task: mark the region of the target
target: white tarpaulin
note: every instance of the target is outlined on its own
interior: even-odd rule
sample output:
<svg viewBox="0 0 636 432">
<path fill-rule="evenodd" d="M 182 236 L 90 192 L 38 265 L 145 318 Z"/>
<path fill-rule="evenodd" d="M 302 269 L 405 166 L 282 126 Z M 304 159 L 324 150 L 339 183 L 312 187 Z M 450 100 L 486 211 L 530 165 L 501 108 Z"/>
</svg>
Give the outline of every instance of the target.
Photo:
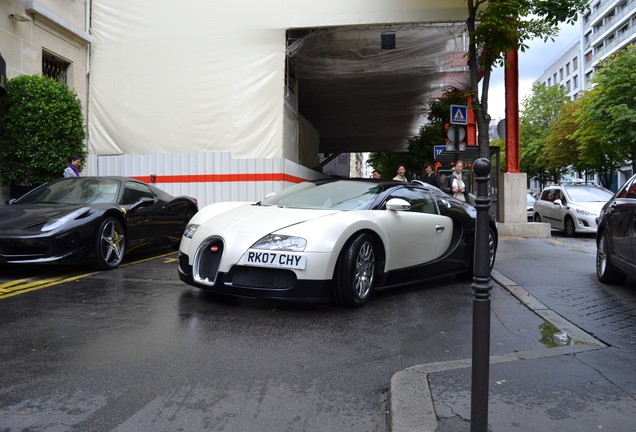
<svg viewBox="0 0 636 432">
<path fill-rule="evenodd" d="M 293 128 L 285 126 L 286 119 L 305 118 L 316 127 L 318 136 L 329 136 L 338 143 L 338 128 L 320 127 L 321 117 L 313 119 L 302 112 L 302 87 L 296 97 L 301 116 L 285 115 L 287 30 L 408 23 L 464 21 L 466 13 L 464 1 L 386 0 L 250 0 L 239 1 L 197 0 L 175 2 L 152 0 L 92 0 L 91 32 L 94 38 L 91 54 L 89 104 L 89 150 L 96 155 L 228 151 L 235 158 L 288 157 L 299 152 L 285 147 L 299 144 Z M 438 52 L 446 49 L 460 31 L 456 25 L 441 38 L 437 37 L 430 47 Z M 351 131 L 345 130 L 342 139 L 350 138 Z M 316 52 L 321 52 L 313 44 L 306 45 Z M 355 126 L 360 129 L 360 121 L 356 119 Z M 311 91 L 321 91 L 319 85 Z M 308 52 L 305 59 L 314 55 Z M 297 161 L 307 156 L 299 155 Z"/>
</svg>

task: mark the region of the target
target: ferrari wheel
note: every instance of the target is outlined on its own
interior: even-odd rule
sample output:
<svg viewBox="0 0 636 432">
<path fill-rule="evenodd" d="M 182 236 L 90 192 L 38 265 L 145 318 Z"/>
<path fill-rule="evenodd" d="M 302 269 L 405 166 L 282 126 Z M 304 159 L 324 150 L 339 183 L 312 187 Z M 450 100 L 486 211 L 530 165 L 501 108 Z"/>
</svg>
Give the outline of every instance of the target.
<svg viewBox="0 0 636 432">
<path fill-rule="evenodd" d="M 597 246 L 596 265 L 597 276 L 600 282 L 610 284 L 619 283 L 625 280 L 626 276 L 620 272 L 612 263 L 610 257 L 608 235 L 603 231 L 600 238 Z"/>
<path fill-rule="evenodd" d="M 570 237 L 574 236 L 576 232 L 575 225 L 573 220 L 570 216 L 566 216 L 565 220 L 564 221 L 564 231 L 566 236 Z"/>
<path fill-rule="evenodd" d="M 123 259 L 126 247 L 124 230 L 120 221 L 112 217 L 107 217 L 102 222 L 98 231 L 96 242 L 96 266 L 101 269 L 113 269 L 119 266 Z"/>
<path fill-rule="evenodd" d="M 376 257 L 375 248 L 372 237 L 368 234 L 360 234 L 351 241 L 343 251 L 339 259 L 335 280 L 334 293 L 334 298 L 337 303 L 345 306 L 354 307 L 360 306 L 366 302 L 370 296 L 374 282 L 376 262 Z"/>
</svg>

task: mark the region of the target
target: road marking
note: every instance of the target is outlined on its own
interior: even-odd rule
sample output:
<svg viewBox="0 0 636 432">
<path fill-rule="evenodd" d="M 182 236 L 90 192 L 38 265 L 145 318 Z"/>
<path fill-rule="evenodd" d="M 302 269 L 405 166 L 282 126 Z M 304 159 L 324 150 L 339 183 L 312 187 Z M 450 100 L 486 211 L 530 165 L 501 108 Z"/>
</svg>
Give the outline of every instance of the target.
<svg viewBox="0 0 636 432">
<path fill-rule="evenodd" d="M 102 271 L 96 271 L 87 273 L 77 273 L 69 274 L 53 277 L 37 278 L 39 277 L 18 279 L 0 283 L 0 299 L 6 298 L 33 291 L 68 282 L 76 281 L 80 279 L 100 273 Z M 177 253 L 171 250 L 171 252 L 160 255 L 129 262 L 121 265 L 120 267 L 125 267 L 133 264 L 145 262 L 159 258 L 164 258 L 164 263 L 172 263 L 177 261 L 177 258 L 166 258 Z"/>
<path fill-rule="evenodd" d="M 82 273 L 49 278 L 40 279 L 34 278 L 22 279 L 1 284 L 0 287 L 0 299 L 6 298 L 32 291 L 41 289 L 67 282 L 79 280 L 80 279 L 97 273 L 99 272 L 93 272 L 91 273 Z"/>
</svg>

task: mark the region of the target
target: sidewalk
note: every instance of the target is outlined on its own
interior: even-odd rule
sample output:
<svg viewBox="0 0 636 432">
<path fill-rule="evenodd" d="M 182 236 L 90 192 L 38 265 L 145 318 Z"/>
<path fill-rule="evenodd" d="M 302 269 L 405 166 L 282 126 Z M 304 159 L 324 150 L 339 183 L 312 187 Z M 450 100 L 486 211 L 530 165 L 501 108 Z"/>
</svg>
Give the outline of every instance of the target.
<svg viewBox="0 0 636 432">
<path fill-rule="evenodd" d="M 545 321 L 540 336 L 546 348 L 523 350 L 492 356 L 492 347 L 497 341 L 491 339 L 488 416 L 489 431 L 498 432 L 521 431 L 543 431 L 576 432 L 593 430 L 614 431 L 631 431 L 636 423 L 635 345 L 632 338 L 622 346 L 607 344 L 588 333 L 594 324 L 586 323 L 586 332 L 562 315 L 577 317 L 579 309 L 589 308 L 589 303 L 571 301 L 569 310 L 558 293 L 583 295 L 602 297 L 606 295 L 595 281 L 594 255 L 556 246 L 551 239 L 524 239 L 502 238 L 499 245 L 498 258 L 492 276 L 493 292 L 504 289 L 519 300 L 518 309 L 508 311 L 510 319 L 492 313 L 491 328 L 512 327 L 511 321 L 523 328 L 528 309 Z M 471 358 L 454 361 L 413 366 L 395 374 L 391 380 L 389 406 L 390 432 L 456 432 L 470 430 L 471 390 Z M 560 345 L 554 336 L 563 331 L 568 335 L 567 345 Z M 491 309 L 496 311 L 500 295 L 491 295 Z M 514 278 L 527 283 L 527 289 L 515 283 Z M 562 313 L 557 313 L 550 307 L 553 301 Z M 539 292 L 544 303 L 529 293 Z M 628 309 L 628 321 L 634 315 Z M 555 268 L 568 270 L 556 273 Z"/>
</svg>

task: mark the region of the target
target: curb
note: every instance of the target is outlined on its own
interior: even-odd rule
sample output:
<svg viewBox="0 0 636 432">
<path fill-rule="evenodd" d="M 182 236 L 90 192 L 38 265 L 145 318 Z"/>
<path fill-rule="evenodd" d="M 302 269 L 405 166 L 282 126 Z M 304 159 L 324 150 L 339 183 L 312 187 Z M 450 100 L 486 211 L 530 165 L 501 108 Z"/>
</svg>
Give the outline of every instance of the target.
<svg viewBox="0 0 636 432">
<path fill-rule="evenodd" d="M 438 425 L 438 421 L 433 402 L 428 381 L 428 374 L 451 369 L 470 368 L 472 364 L 472 359 L 459 360 L 413 366 L 398 372 L 392 375 L 389 392 L 389 432 L 436 432 Z M 494 364 L 519 360 L 551 357 L 604 348 L 608 346 L 603 343 L 552 311 L 531 295 L 526 290 L 497 271 L 493 269 L 491 273 L 491 280 L 505 289 L 527 307 L 545 320 L 561 330 L 565 331 L 583 345 L 571 345 L 490 357 L 489 364 Z"/>
</svg>

